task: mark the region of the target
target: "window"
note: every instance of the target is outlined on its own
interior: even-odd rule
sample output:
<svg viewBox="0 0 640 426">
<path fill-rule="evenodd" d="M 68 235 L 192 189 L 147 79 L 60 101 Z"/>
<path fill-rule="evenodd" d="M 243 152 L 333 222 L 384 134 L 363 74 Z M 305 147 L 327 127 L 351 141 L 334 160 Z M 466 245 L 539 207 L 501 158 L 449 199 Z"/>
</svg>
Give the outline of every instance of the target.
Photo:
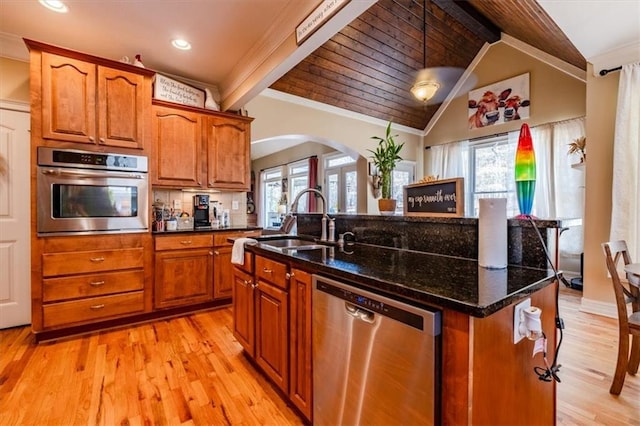
<svg viewBox="0 0 640 426">
<path fill-rule="evenodd" d="M 325 157 L 325 183 L 326 187 L 325 194 L 328 204 L 327 209 L 328 213 L 336 213 L 340 212 L 353 214 L 357 213 L 357 180 L 356 159 L 341 153 Z"/>
<path fill-rule="evenodd" d="M 280 212 L 278 211 L 278 207 L 282 198 L 282 169 L 279 167 L 263 171 L 263 205 L 262 212 L 264 212 L 263 221 L 263 226 L 266 228 L 279 228 L 281 224 L 280 217 Z"/>
<path fill-rule="evenodd" d="M 309 187 L 309 164 L 308 160 L 303 160 L 289 165 L 289 176 L 288 174 L 289 186 L 290 202 L 294 202 L 293 201 L 299 192 Z M 305 193 L 301 197 L 299 201 L 297 210 L 299 213 L 308 212 L 308 199 L 309 193 Z"/>
<path fill-rule="evenodd" d="M 513 217 L 519 213 L 515 191 L 515 184 L 513 175 L 516 144 L 509 143 L 508 135 L 500 135 L 478 142 L 469 144 L 470 163 L 470 191 L 466 201 L 471 208 L 466 210 L 473 216 L 479 216 L 479 198 L 507 198 L 507 217 Z"/>
<path fill-rule="evenodd" d="M 396 213 L 403 214 L 404 204 L 404 192 L 403 187 L 415 181 L 415 163 L 408 161 L 400 161 L 393 170 L 391 181 L 392 189 L 392 197 L 397 200 L 396 207 Z"/>
</svg>

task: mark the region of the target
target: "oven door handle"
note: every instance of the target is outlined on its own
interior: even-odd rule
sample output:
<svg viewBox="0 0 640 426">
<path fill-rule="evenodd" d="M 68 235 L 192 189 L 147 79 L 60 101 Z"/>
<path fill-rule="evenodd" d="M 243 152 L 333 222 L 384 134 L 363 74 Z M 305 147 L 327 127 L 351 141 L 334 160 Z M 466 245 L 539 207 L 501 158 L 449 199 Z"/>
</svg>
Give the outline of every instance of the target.
<svg viewBox="0 0 640 426">
<path fill-rule="evenodd" d="M 63 170 L 51 169 L 45 169 L 40 172 L 45 175 L 54 175 L 60 177 L 88 178 L 117 178 L 140 179 L 140 180 L 144 179 L 144 175 L 133 173 L 125 173 L 109 172 L 109 174 L 84 171 Z"/>
</svg>

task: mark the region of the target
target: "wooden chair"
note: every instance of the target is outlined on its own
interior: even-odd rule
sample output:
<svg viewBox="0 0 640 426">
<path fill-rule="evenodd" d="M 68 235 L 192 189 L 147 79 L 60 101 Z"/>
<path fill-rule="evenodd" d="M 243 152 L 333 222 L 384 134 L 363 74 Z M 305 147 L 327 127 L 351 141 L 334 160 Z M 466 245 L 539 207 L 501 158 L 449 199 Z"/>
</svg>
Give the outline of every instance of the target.
<svg viewBox="0 0 640 426">
<path fill-rule="evenodd" d="M 631 284 L 628 290 L 622 283 L 616 266 L 622 257 L 625 265 L 632 262 L 625 241 L 604 242 L 602 246 L 606 257 L 606 264 L 612 280 L 618 312 L 619 332 L 619 338 L 617 364 L 612 384 L 610 388 L 610 394 L 620 395 L 627 372 L 633 376 L 637 373 L 640 362 L 640 290 Z M 632 314 L 628 315 L 627 306 L 630 302 L 632 306 Z M 632 336 L 631 353 L 629 349 L 629 336 Z"/>
</svg>

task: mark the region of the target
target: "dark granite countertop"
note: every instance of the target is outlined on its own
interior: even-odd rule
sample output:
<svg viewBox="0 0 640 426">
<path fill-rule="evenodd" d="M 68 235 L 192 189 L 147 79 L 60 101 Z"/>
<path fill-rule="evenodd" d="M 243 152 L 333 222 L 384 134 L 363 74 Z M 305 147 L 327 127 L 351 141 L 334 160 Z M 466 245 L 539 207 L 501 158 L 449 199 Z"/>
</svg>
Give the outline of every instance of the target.
<svg viewBox="0 0 640 426">
<path fill-rule="evenodd" d="M 343 249 L 336 247 L 302 251 L 291 250 L 283 251 L 268 245 L 264 242 L 253 245 L 246 245 L 247 250 L 279 260 L 289 262 L 293 265 L 339 280 L 393 297 L 461 312 L 476 317 L 486 317 L 552 283 L 555 277 L 552 270 L 540 269 L 512 265 L 502 270 L 489 270 L 479 267 L 476 260 L 359 243 L 346 245 Z"/>
</svg>

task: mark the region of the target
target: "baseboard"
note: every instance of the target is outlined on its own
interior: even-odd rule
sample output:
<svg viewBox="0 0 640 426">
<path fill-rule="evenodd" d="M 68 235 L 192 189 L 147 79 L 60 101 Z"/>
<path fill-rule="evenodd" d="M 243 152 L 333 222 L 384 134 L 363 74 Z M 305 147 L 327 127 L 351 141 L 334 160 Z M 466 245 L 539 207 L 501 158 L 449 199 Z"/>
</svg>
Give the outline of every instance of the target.
<svg viewBox="0 0 640 426">
<path fill-rule="evenodd" d="M 611 318 L 617 319 L 617 308 L 615 303 L 609 303 L 596 300 L 590 299 L 583 297 L 581 300 L 580 312 L 584 312 L 599 315 Z"/>
</svg>

